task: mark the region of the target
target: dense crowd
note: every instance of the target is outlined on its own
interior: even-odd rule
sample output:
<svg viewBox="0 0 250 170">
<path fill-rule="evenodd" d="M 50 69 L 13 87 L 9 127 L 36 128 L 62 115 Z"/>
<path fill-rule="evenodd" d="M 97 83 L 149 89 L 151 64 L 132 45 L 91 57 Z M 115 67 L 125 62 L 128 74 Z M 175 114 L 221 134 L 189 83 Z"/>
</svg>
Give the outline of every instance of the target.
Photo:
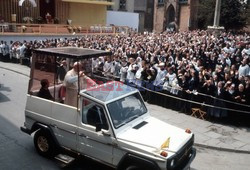
<svg viewBox="0 0 250 170">
<path fill-rule="evenodd" d="M 160 91 L 165 90 L 171 94 L 176 95 L 181 91 L 188 93 L 200 93 L 213 96 L 217 98 L 239 103 L 246 105 L 250 105 L 250 35 L 242 34 L 223 33 L 217 36 L 206 31 L 197 31 L 188 32 L 168 32 L 159 34 L 146 32 L 142 34 L 138 33 L 133 33 L 129 35 L 88 35 L 78 38 L 71 38 L 49 39 L 42 41 L 35 40 L 28 42 L 11 42 L 9 43 L 1 41 L 0 46 L 0 57 L 2 61 L 23 62 L 29 59 L 32 55 L 32 49 L 55 47 L 64 47 L 68 46 L 86 48 L 105 50 L 112 52 L 112 57 L 104 56 L 96 59 L 92 59 L 92 67 L 95 74 L 119 80 L 138 87 L 140 86 Z"/>
</svg>

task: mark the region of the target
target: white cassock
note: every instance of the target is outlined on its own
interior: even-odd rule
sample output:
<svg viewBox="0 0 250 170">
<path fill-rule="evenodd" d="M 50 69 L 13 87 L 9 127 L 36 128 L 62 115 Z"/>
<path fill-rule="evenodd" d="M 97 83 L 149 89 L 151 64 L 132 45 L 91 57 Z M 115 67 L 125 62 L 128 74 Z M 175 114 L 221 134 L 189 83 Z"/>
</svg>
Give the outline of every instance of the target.
<svg viewBox="0 0 250 170">
<path fill-rule="evenodd" d="M 74 69 L 73 69 L 69 71 L 68 71 L 66 75 L 65 74 L 64 85 L 66 88 L 65 100 L 64 103 L 72 106 L 77 107 L 78 97 L 78 73 L 74 71 Z M 93 80 L 86 76 L 82 77 L 80 77 L 79 86 L 80 84 L 80 90 L 88 88 L 93 86 L 97 84 L 93 81 Z"/>
</svg>

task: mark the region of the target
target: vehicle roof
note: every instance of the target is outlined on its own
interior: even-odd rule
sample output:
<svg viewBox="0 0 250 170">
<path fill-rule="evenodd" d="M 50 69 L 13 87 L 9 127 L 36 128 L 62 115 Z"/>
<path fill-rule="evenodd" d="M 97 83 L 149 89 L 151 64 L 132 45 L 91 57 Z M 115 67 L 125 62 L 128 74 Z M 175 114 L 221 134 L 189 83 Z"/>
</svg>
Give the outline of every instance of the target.
<svg viewBox="0 0 250 170">
<path fill-rule="evenodd" d="M 37 49 L 33 51 L 36 53 L 51 55 L 55 55 L 59 57 L 70 58 L 79 59 L 83 59 L 96 57 L 108 55 L 111 55 L 111 52 L 100 50 L 90 49 L 86 48 L 70 47 L 60 47 L 56 48 L 49 48 Z"/>
<path fill-rule="evenodd" d="M 113 81 L 111 82 L 99 85 L 95 87 L 89 88 L 86 89 L 81 91 L 80 94 L 86 94 L 99 100 L 103 102 L 107 102 L 112 101 L 117 98 L 121 98 L 120 97 L 137 91 L 137 89 L 126 85 L 121 82 Z"/>
</svg>

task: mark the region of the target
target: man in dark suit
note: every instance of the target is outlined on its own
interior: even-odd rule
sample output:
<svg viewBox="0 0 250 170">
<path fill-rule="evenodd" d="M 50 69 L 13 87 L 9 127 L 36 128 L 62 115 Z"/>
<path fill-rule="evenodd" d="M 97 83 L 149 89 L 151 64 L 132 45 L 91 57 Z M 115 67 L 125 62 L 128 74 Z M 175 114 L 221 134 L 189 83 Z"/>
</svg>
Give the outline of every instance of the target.
<svg viewBox="0 0 250 170">
<path fill-rule="evenodd" d="M 57 70 L 57 74 L 58 82 L 60 83 L 64 81 L 64 78 L 67 72 L 66 69 L 67 69 L 67 65 L 66 60 L 62 60 L 60 65 Z"/>
<path fill-rule="evenodd" d="M 41 87 L 39 92 L 38 93 L 38 97 L 39 97 L 50 100 L 54 100 L 54 99 L 50 93 L 49 88 L 48 90 L 49 85 L 49 81 L 46 79 L 42 79 L 40 83 L 41 83 Z"/>
</svg>

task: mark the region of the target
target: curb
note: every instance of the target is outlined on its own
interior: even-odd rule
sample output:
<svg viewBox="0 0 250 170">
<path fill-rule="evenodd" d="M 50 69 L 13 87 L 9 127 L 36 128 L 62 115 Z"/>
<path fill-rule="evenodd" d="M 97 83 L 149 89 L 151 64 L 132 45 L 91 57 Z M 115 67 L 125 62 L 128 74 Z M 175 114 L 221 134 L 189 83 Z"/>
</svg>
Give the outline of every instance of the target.
<svg viewBox="0 0 250 170">
<path fill-rule="evenodd" d="M 215 150 L 220 151 L 230 152 L 235 153 L 239 153 L 250 154 L 250 151 L 244 150 L 231 149 L 227 148 L 218 147 L 206 145 L 204 144 L 194 143 L 194 146 L 198 147 L 202 147 L 203 148 Z M 19 71 L 18 71 L 8 68 L 0 66 L 0 68 L 5 69 L 9 71 L 10 71 L 23 75 L 27 77 L 28 77 L 30 76 L 26 74 Z"/>
<path fill-rule="evenodd" d="M 23 75 L 27 77 L 28 77 L 30 76 L 26 74 L 19 71 L 18 71 L 8 68 L 0 66 L 0 68 L 10 71 Z"/>
<path fill-rule="evenodd" d="M 222 151 L 236 153 L 250 154 L 250 151 L 242 150 L 232 149 L 219 147 L 211 146 L 203 144 L 195 143 L 194 142 L 194 146 L 199 147 L 200 147 L 213 150 Z"/>
</svg>

